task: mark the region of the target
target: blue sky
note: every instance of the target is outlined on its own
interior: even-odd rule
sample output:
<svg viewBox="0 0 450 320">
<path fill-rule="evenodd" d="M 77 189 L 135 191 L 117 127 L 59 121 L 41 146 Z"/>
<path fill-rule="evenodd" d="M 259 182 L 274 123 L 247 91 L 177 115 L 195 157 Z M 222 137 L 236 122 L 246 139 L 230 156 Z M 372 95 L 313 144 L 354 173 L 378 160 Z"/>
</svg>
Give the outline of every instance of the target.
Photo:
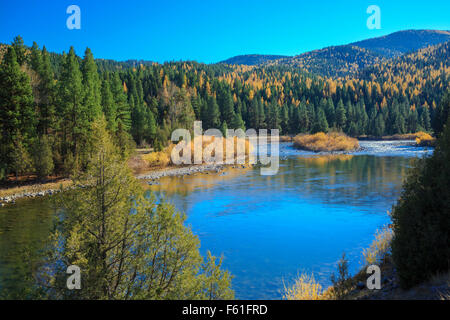
<svg viewBox="0 0 450 320">
<path fill-rule="evenodd" d="M 264 0 L 207 0 L 165 1 L 141 0 L 116 1 L 90 0 L 42 0 L 18 1 L 0 0 L 0 43 L 10 43 L 15 35 L 20 34 L 29 46 L 35 40 L 40 46 L 45 45 L 50 51 L 63 52 L 73 45 L 80 56 L 87 46 L 91 48 L 95 57 L 120 60 L 133 59 L 142 59 L 160 62 L 177 60 L 194 60 L 207 63 L 217 62 L 236 55 L 253 53 L 291 55 L 332 45 L 343 44 L 407 29 L 433 29 L 450 30 L 450 0 L 406 1 L 400 0 L 382 1 L 378 0 L 364 1 L 344 0 L 340 1 Z M 69 30 L 66 26 L 66 21 L 69 16 L 66 12 L 67 7 L 74 4 L 81 8 L 81 30 Z M 381 30 L 369 30 L 365 24 L 369 16 L 366 12 L 367 7 L 374 4 L 381 8 Z"/>
</svg>

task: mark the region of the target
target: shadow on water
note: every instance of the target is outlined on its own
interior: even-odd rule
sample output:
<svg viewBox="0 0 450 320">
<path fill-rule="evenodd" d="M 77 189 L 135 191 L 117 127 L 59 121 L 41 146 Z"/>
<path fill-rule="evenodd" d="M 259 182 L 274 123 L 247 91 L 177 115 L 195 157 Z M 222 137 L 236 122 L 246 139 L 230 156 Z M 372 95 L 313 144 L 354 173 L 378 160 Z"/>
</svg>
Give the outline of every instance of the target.
<svg viewBox="0 0 450 320">
<path fill-rule="evenodd" d="M 53 202 L 48 199 L 32 199 L 18 200 L 16 205 L 4 207 L 0 209 L 0 298 L 6 297 L 11 298 L 24 298 L 33 281 L 33 275 L 36 265 L 40 260 L 41 256 L 41 252 L 50 233 L 55 212 Z"/>
</svg>

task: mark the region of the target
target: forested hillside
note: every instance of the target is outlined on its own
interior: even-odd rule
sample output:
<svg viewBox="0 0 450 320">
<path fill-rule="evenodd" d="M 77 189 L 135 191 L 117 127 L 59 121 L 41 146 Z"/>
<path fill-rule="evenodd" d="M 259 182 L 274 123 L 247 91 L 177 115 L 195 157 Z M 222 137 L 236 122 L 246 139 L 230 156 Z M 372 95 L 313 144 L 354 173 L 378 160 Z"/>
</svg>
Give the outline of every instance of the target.
<svg viewBox="0 0 450 320">
<path fill-rule="evenodd" d="M 219 63 L 234 65 L 246 65 L 250 66 L 254 65 L 258 65 L 272 61 L 284 58 L 288 58 L 287 56 L 277 55 L 264 55 L 254 54 L 251 54 L 247 55 L 241 55 L 233 57 Z"/>
<path fill-rule="evenodd" d="M 355 46 L 345 45 L 343 46 L 330 47 L 305 53 L 291 58 L 281 59 L 274 62 L 275 65 L 286 65 L 301 68 L 315 74 L 330 77 L 342 77 L 355 74 L 360 70 L 364 68 L 383 61 L 384 57 L 377 53 Z"/>
<path fill-rule="evenodd" d="M 279 128 L 282 134 L 292 134 L 336 130 L 341 130 L 352 136 L 365 135 L 380 136 L 390 134 L 433 130 L 433 126 L 441 116 L 438 107 L 442 94 L 448 89 L 449 72 L 448 43 L 377 64 L 358 73 L 354 77 L 336 78 L 315 75 L 299 68 L 286 65 L 263 66 L 207 65 L 194 62 L 174 62 L 162 64 L 140 61 L 120 62 L 97 60 L 88 48 L 82 57 L 77 56 L 73 48 L 61 55 L 50 53 L 34 44 L 31 49 L 25 47 L 21 38 L 17 37 L 11 46 L 3 47 L 4 52 L 0 72 L 0 129 L 2 133 L 0 163 L 2 178 L 11 173 L 36 172 L 41 178 L 53 173 L 64 174 L 85 167 L 91 148 L 90 143 L 91 123 L 99 117 L 105 116 L 110 130 L 126 153 L 131 139 L 138 145 L 152 145 L 158 150 L 166 146 L 173 129 L 181 127 L 191 129 L 195 119 L 203 120 L 203 128 Z M 364 59 L 364 54 L 353 59 Z"/>
<path fill-rule="evenodd" d="M 395 58 L 404 54 L 408 54 L 418 50 L 444 43 L 450 41 L 450 32 L 438 30 L 406 30 L 397 32 L 384 36 L 351 43 L 347 45 L 333 46 L 327 47 L 319 50 L 315 50 L 291 57 L 286 57 L 274 58 L 277 56 L 251 55 L 234 57 L 220 63 L 247 65 L 283 65 L 301 68 L 315 74 L 328 77 L 344 77 L 349 76 L 353 77 L 362 70 L 375 64 Z"/>
<path fill-rule="evenodd" d="M 388 58 L 397 57 L 406 53 L 410 53 L 426 47 L 435 45 L 450 41 L 450 31 L 438 30 L 407 30 L 403 31 L 395 32 L 386 36 L 364 40 L 352 43 L 350 45 L 356 46 L 367 49 L 380 54 Z"/>
</svg>

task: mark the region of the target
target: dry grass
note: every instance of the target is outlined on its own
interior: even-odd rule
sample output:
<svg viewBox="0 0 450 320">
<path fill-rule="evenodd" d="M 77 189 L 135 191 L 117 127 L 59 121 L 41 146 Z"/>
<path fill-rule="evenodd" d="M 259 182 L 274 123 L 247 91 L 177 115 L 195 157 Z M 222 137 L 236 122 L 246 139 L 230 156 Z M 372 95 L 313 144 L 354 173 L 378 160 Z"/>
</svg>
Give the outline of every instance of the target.
<svg viewBox="0 0 450 320">
<path fill-rule="evenodd" d="M 415 140 L 417 137 L 418 136 L 417 133 L 410 133 L 406 134 L 396 134 L 389 136 L 383 136 L 382 139 L 385 140 Z"/>
<path fill-rule="evenodd" d="M 417 145 L 422 146 L 434 146 L 435 140 L 432 136 L 427 133 L 423 132 L 418 132 L 414 135 L 416 135 L 416 138 L 415 138 Z"/>
<path fill-rule="evenodd" d="M 8 188 L 0 190 L 0 197 L 6 197 L 26 193 L 36 193 L 49 190 L 54 190 L 59 189 L 61 185 L 65 188 L 72 185 L 72 181 L 69 179 L 66 179 L 55 182 L 52 182 L 39 184 L 27 185 Z"/>
<path fill-rule="evenodd" d="M 315 279 L 313 275 L 310 275 L 303 273 L 296 279 L 294 284 L 290 287 L 284 286 L 284 291 L 283 298 L 287 300 L 323 300 L 323 296 L 322 287 Z"/>
<path fill-rule="evenodd" d="M 142 169 L 142 163 L 139 163 L 140 158 L 145 164 L 146 169 L 165 168 L 173 165 L 171 158 L 172 149 L 176 146 L 172 144 L 160 152 L 140 153 L 137 157 L 138 159 L 134 159 L 134 163 L 136 163 L 136 167 Z M 202 154 L 208 146 L 215 142 L 219 142 L 215 139 L 220 139 L 223 146 L 223 161 L 225 161 L 227 154 L 227 142 L 234 144 L 233 154 L 233 158 L 236 159 L 239 143 L 243 144 L 244 153 L 246 160 L 248 156 L 253 149 L 253 147 L 247 139 L 243 139 L 236 137 L 222 138 L 212 137 L 208 137 L 208 140 L 202 138 L 201 146 L 201 150 Z M 199 142 L 197 141 L 203 137 L 197 137 L 191 141 L 191 162 L 194 163 L 194 143 Z M 213 151 L 211 156 L 215 156 L 215 152 Z M 203 163 L 205 163 L 205 159 L 203 159 Z M 136 168 L 134 171 L 137 172 Z"/>
<path fill-rule="evenodd" d="M 227 137 L 229 138 L 221 137 L 216 137 L 208 137 L 206 141 L 200 137 L 196 137 L 191 143 L 191 154 L 192 158 L 191 159 L 194 163 L 194 143 L 201 139 L 202 139 L 202 154 L 208 146 L 216 142 L 223 145 L 223 149 L 222 147 L 223 162 L 225 162 L 227 155 L 227 143 L 231 145 L 232 143 L 233 147 L 232 153 L 233 151 L 232 158 L 237 159 L 238 147 L 239 144 L 243 145 L 243 149 L 245 158 L 247 158 L 250 153 L 253 149 L 253 147 L 250 143 L 248 139 L 244 139 L 236 137 Z M 215 156 L 215 152 L 212 152 L 211 156 Z"/>
<path fill-rule="evenodd" d="M 157 152 L 152 152 L 144 154 L 141 155 L 141 159 L 144 161 L 148 168 L 164 168 L 171 164 L 171 160 L 170 156 L 174 145 L 170 144 L 168 147 L 161 151 Z"/>
<path fill-rule="evenodd" d="M 431 139 L 431 136 L 424 132 L 420 131 L 415 133 L 399 134 L 389 135 L 380 137 L 363 135 L 359 136 L 358 135 L 358 139 L 363 140 L 384 140 L 388 141 L 405 140 L 415 140 L 425 135 L 429 136 Z"/>
<path fill-rule="evenodd" d="M 284 135 L 286 136 L 280 136 L 279 138 L 279 142 L 291 142 L 293 141 L 293 137 L 292 136 L 288 136 Z"/>
<path fill-rule="evenodd" d="M 324 151 L 351 151 L 355 150 L 359 148 L 359 144 L 357 139 L 349 137 L 342 133 L 332 132 L 328 134 L 322 133 L 324 132 L 320 132 L 313 135 L 297 135 L 294 139 L 294 148 L 317 152 Z"/>
<path fill-rule="evenodd" d="M 378 264 L 384 259 L 385 255 L 389 252 L 390 248 L 390 244 L 392 240 L 393 236 L 392 230 L 386 227 L 376 231 L 374 242 L 373 240 L 369 248 L 363 250 L 363 254 L 365 261 L 367 265 Z"/>
</svg>

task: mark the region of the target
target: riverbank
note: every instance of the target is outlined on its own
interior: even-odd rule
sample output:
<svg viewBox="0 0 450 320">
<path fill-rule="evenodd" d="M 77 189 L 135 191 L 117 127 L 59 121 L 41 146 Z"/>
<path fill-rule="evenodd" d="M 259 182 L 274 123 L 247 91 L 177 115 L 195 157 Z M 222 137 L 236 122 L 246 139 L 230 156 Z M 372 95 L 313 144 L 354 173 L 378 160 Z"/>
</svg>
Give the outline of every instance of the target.
<svg viewBox="0 0 450 320">
<path fill-rule="evenodd" d="M 16 186 L 0 189 L 0 208 L 8 204 L 15 204 L 16 200 L 24 198 L 32 198 L 41 197 L 49 195 L 53 195 L 59 192 L 61 187 L 66 188 L 72 186 L 72 181 L 69 179 L 61 179 L 56 182 L 38 183 L 28 185 Z M 153 184 L 153 182 L 163 177 L 176 176 L 182 176 L 191 175 L 199 173 L 221 173 L 226 167 L 226 165 L 212 164 L 205 164 L 201 165 L 195 165 L 183 167 L 168 167 L 163 169 L 159 169 L 134 175 L 138 180 L 149 180 L 148 184 Z M 246 168 L 248 165 L 232 165 L 233 168 Z"/>
<path fill-rule="evenodd" d="M 365 258 L 366 265 L 360 269 L 357 273 L 352 276 L 347 277 L 348 267 L 348 262 L 339 261 L 337 280 L 333 285 L 322 291 L 322 287 L 315 279 L 313 275 L 303 274 L 295 280 L 294 286 L 286 288 L 284 298 L 290 300 L 450 300 L 450 271 L 432 276 L 431 278 L 409 289 L 403 289 L 400 285 L 400 280 L 391 255 L 391 240 L 392 232 L 377 233 L 376 239 L 369 248 L 362 251 Z M 370 275 L 366 272 L 369 265 L 377 265 L 380 269 L 380 289 L 368 289 L 367 282 Z"/>
<path fill-rule="evenodd" d="M 63 179 L 59 180 L 45 183 L 36 183 L 32 184 L 15 186 L 8 188 L 4 188 L 0 189 L 0 207 L 4 206 L 7 204 L 14 204 L 16 200 L 23 198 L 29 198 L 42 197 L 48 195 L 52 195 L 57 193 L 60 191 L 61 187 L 66 188 L 72 186 L 72 181 L 69 179 Z"/>
<path fill-rule="evenodd" d="M 415 133 L 401 134 L 397 134 L 378 137 L 380 136 L 363 135 L 354 137 L 360 141 L 398 141 L 405 140 L 418 141 L 415 139 L 426 140 L 436 140 L 432 136 L 424 132 L 420 131 Z M 426 137 L 426 139 L 423 138 Z"/>
<path fill-rule="evenodd" d="M 176 167 L 168 168 L 152 171 L 146 173 L 140 174 L 136 176 L 137 179 L 146 180 L 157 180 L 163 177 L 176 176 L 181 176 L 190 175 L 198 173 L 207 173 L 211 172 L 215 173 L 219 173 L 225 169 L 225 165 L 213 164 L 205 164 L 201 165 L 195 165 L 183 167 Z"/>
<path fill-rule="evenodd" d="M 153 184 L 162 177 L 185 176 L 193 175 L 199 173 L 208 173 L 219 174 L 228 167 L 241 169 L 249 166 L 248 164 L 242 165 L 226 165 L 208 164 L 184 166 L 173 166 L 149 168 L 139 154 L 129 160 L 129 166 L 136 178 L 140 180 L 144 183 Z M 52 180 L 46 183 L 40 183 L 33 179 L 28 179 L 29 181 L 22 181 L 16 182 L 14 178 L 10 178 L 9 184 L 0 185 L 0 207 L 13 203 L 17 200 L 23 198 L 32 198 L 52 195 L 59 192 L 61 182 L 65 188 L 72 184 L 71 179 L 54 177 Z M 361 141 L 358 149 L 353 151 L 329 151 L 307 152 L 307 157 L 314 156 L 353 155 L 362 155 L 366 154 L 383 155 L 400 155 L 411 154 L 411 156 L 419 156 L 423 153 L 425 149 L 418 147 L 415 142 L 411 141 Z M 288 156 L 294 156 L 303 151 L 291 147 L 293 143 L 287 142 L 283 142 L 280 146 L 280 158 L 284 159 Z M 143 154 L 151 152 L 147 150 Z M 289 148 L 283 147 L 289 145 Z"/>
<path fill-rule="evenodd" d="M 431 279 L 409 289 L 402 289 L 399 284 L 399 279 L 390 255 L 387 255 L 379 266 L 381 275 L 381 289 L 369 290 L 366 285 L 368 275 L 365 268 L 364 268 L 349 280 L 352 284 L 350 290 L 340 299 L 347 300 L 450 300 L 450 272 L 433 276 Z"/>
</svg>

